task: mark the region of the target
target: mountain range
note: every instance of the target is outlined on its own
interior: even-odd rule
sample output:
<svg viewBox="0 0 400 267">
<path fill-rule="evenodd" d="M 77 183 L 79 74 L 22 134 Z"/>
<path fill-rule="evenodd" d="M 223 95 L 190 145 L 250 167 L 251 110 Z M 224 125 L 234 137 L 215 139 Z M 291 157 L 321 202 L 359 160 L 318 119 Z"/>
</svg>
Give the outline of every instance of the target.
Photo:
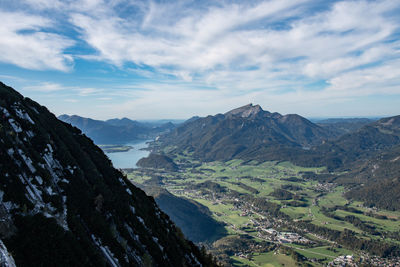
<svg viewBox="0 0 400 267">
<path fill-rule="evenodd" d="M 193 156 L 206 161 L 219 160 L 228 160 L 234 158 L 252 158 L 252 155 L 262 155 L 275 154 L 276 149 L 287 148 L 309 149 L 312 146 L 319 144 L 331 138 L 336 137 L 336 134 L 323 127 L 319 126 L 296 114 L 282 115 L 278 113 L 272 113 L 265 111 L 258 105 L 249 104 L 245 106 L 235 109 L 224 114 L 218 114 L 214 116 L 209 116 L 188 121 L 168 134 L 162 135 L 159 140 L 163 147 L 168 146 L 175 147 L 176 150 L 192 152 Z"/>
<path fill-rule="evenodd" d="M 210 257 L 202 252 L 191 242 L 186 240 L 183 235 L 166 214 L 161 211 L 152 197 L 148 197 L 143 191 L 131 184 L 121 172 L 113 168 L 111 162 L 97 146 L 78 129 L 60 121 L 44 107 L 29 99 L 24 97 L 10 87 L 0 83 L 0 177 L 0 250 L 1 266 L 201 266 L 210 266 L 214 264 Z"/>
<path fill-rule="evenodd" d="M 332 118 L 330 119 L 326 119 L 314 121 L 313 122 L 320 126 L 324 128 L 327 128 L 331 133 L 335 133 L 338 136 L 348 133 L 354 132 L 358 130 L 367 124 L 371 123 L 379 119 L 363 118 Z"/>
<path fill-rule="evenodd" d="M 112 119 L 104 121 L 81 117 L 76 115 L 70 116 L 65 114 L 60 116 L 57 118 L 78 128 L 89 137 L 97 144 L 125 144 L 133 141 L 154 139 L 158 135 L 162 133 L 167 132 L 174 128 L 176 126 L 171 122 L 140 122 L 126 118 L 118 119 Z"/>
<path fill-rule="evenodd" d="M 289 161 L 300 166 L 321 167 L 321 171 L 302 174 L 302 179 L 313 179 L 321 183 L 345 186 L 345 198 L 362 201 L 364 205 L 391 210 L 400 210 L 400 115 L 377 120 L 363 119 L 350 119 L 313 122 L 296 114 L 283 115 L 263 110 L 260 106 L 251 104 L 214 116 L 194 117 L 177 127 L 170 123 L 159 125 L 134 121 L 126 118 L 98 121 L 77 116 L 61 115 L 59 120 L 44 107 L 21 95 L 0 82 L 0 174 L 3 178 L 0 182 L 0 263 L 6 266 L 45 266 L 49 265 L 72 266 L 215 266 L 213 258 L 184 237 L 183 233 L 171 220 L 179 224 L 189 238 L 197 242 L 204 241 L 221 232 L 221 225 L 214 220 L 208 208 L 194 201 L 177 197 L 160 188 L 158 173 L 180 173 L 183 169 L 179 164 L 193 165 L 205 162 L 239 159 L 244 163 L 258 164 L 267 161 Z M 148 174 L 157 169 L 150 178 L 141 186 L 152 198 L 130 182 L 123 173 L 113 168 L 110 161 L 94 143 L 124 143 L 139 139 L 153 138 L 162 134 L 152 145 L 152 153 L 139 164 L 146 169 Z M 194 158 L 193 162 L 174 162 L 178 154 Z M 236 185 L 245 190 L 258 194 L 256 189 L 236 181 Z M 208 180 L 200 186 L 215 187 L 219 185 Z M 239 192 L 229 191 L 239 197 Z"/>
<path fill-rule="evenodd" d="M 312 167 L 326 167 L 326 174 L 316 177 L 352 187 L 348 197 L 367 201 L 368 205 L 395 210 L 400 209 L 397 200 L 400 196 L 399 181 L 400 168 L 399 164 L 400 152 L 400 116 L 384 118 L 378 120 L 362 119 L 340 119 L 324 121 L 314 123 L 296 114 L 282 115 L 265 111 L 258 105 L 250 104 L 222 114 L 192 119 L 159 138 L 153 145 L 153 152 L 171 154 L 186 153 L 201 161 L 228 161 L 232 159 L 241 159 L 245 161 L 289 161 L 301 166 Z M 391 194 L 375 194 L 374 190 L 381 192 L 391 192 Z M 145 163 L 151 163 L 150 158 Z M 340 175 L 336 173 L 345 173 Z"/>
</svg>

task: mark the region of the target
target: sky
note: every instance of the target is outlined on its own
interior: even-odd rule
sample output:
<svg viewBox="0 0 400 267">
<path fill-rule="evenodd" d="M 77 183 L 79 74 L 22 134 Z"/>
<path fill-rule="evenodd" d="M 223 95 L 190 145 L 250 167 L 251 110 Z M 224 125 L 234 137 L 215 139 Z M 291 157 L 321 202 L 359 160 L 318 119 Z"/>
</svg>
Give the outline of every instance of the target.
<svg viewBox="0 0 400 267">
<path fill-rule="evenodd" d="M 373 1 L 280 0 L 258 1 L 204 1 L 66 0 L 0 0 L 0 80 L 26 96 L 46 106 L 56 115 L 67 114 L 102 119 L 127 117 L 133 119 L 183 119 L 196 115 L 203 116 L 225 112 L 248 103 L 260 104 L 264 110 L 286 114 L 295 113 L 308 117 L 370 117 L 400 115 L 400 12 L 400 1 L 393 0 Z"/>
</svg>

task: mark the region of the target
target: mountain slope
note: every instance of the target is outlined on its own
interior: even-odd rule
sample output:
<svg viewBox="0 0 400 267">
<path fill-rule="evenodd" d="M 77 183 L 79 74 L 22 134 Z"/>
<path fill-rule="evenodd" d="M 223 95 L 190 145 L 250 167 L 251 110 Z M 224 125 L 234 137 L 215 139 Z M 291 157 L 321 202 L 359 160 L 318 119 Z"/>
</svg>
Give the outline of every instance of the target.
<svg viewBox="0 0 400 267">
<path fill-rule="evenodd" d="M 121 119 L 113 119 L 105 121 L 95 120 L 74 115 L 70 116 L 65 114 L 58 116 L 59 119 L 80 129 L 97 144 L 124 144 L 131 141 L 151 139 L 163 132 L 169 131 L 175 127 L 172 123 L 167 123 L 155 126 L 146 123 L 142 123 L 125 118 Z"/>
<path fill-rule="evenodd" d="M 366 125 L 357 131 L 344 135 L 333 141 L 328 141 L 321 145 L 312 148 L 311 151 L 314 157 L 319 158 L 316 161 L 323 165 L 330 165 L 333 169 L 340 168 L 346 168 L 351 169 L 353 162 L 363 159 L 367 159 L 375 156 L 380 152 L 391 149 L 400 143 L 400 116 L 393 116 L 395 117 L 384 118 L 372 123 Z"/>
<path fill-rule="evenodd" d="M 189 239 L 195 242 L 203 242 L 212 241 L 218 236 L 224 235 L 226 231 L 222 225 L 222 224 L 214 220 L 210 211 L 208 208 L 195 201 L 181 197 L 177 197 L 166 190 L 154 185 L 140 186 L 147 194 L 153 196 L 159 207 L 166 213 L 167 213 L 176 224 Z"/>
<path fill-rule="evenodd" d="M 181 232 L 157 206 L 153 199 L 134 186 L 117 170 L 113 168 L 111 162 L 98 147 L 78 129 L 60 121 L 44 107 L 22 96 L 11 88 L 0 83 L 0 177 L 0 239 L 4 243 L 1 252 L 9 251 L 18 266 L 152 266 L 191 266 L 213 264 L 190 242 L 185 240 Z"/>
<path fill-rule="evenodd" d="M 354 132 L 358 130 L 364 126 L 375 121 L 375 119 L 361 118 L 334 118 L 330 119 L 321 120 L 317 121 L 316 124 L 322 127 L 327 129 L 334 134 L 335 134 L 339 137 L 341 135 L 348 133 Z"/>
<path fill-rule="evenodd" d="M 172 146 L 178 151 L 187 151 L 193 153 L 193 156 L 207 161 L 218 160 L 229 160 L 233 158 L 248 158 L 248 154 L 266 154 L 273 152 L 282 147 L 299 148 L 297 149 L 306 148 L 318 144 L 331 137 L 330 132 L 298 115 L 292 114 L 283 116 L 278 113 L 272 113 L 265 111 L 258 105 L 249 104 L 226 113 L 188 121 L 168 134 L 161 136 L 160 141 L 162 147 Z"/>
<path fill-rule="evenodd" d="M 354 163 L 352 169 L 347 173 L 336 178 L 336 182 L 351 185 L 351 190 L 346 195 L 347 198 L 363 201 L 366 206 L 375 207 L 390 210 L 400 210 L 400 202 L 398 201 L 400 198 L 400 144 L 382 152 L 372 158 Z"/>
</svg>

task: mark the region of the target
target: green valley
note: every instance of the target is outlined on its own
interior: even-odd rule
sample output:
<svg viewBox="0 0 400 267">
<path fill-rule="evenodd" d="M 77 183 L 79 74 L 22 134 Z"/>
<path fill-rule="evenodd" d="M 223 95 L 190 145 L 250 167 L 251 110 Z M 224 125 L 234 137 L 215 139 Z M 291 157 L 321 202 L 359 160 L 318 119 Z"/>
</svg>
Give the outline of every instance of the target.
<svg viewBox="0 0 400 267">
<path fill-rule="evenodd" d="M 187 153 L 175 154 L 173 159 L 179 167 L 178 171 L 148 168 L 126 170 L 129 179 L 135 183 L 164 188 L 176 196 L 192 200 L 207 207 L 216 221 L 223 223 L 227 234 L 223 237 L 217 236 L 210 242 L 203 243 L 220 261 L 236 266 L 294 266 L 294 263 L 315 266 L 325 265 L 335 260 L 339 262 L 360 262 L 369 263 L 376 259 L 369 255 L 386 256 L 387 252 L 399 256 L 399 248 L 400 212 L 388 212 L 364 207 L 358 202 L 351 201 L 344 197 L 347 189 L 334 183 L 322 183 L 309 178 L 314 174 L 321 174 L 326 172 L 325 168 L 307 168 L 294 165 L 289 162 L 268 161 L 262 163 L 237 159 L 225 162 L 215 161 L 205 163 L 194 159 Z M 232 246 L 227 240 L 228 237 L 237 239 Z M 339 256 L 349 256 L 342 260 Z"/>
</svg>

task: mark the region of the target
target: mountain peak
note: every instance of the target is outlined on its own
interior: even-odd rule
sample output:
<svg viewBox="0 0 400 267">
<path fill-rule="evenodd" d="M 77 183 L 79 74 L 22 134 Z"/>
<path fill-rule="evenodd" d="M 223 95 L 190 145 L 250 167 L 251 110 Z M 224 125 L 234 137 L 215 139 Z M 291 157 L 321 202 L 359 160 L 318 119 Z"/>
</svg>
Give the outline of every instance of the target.
<svg viewBox="0 0 400 267">
<path fill-rule="evenodd" d="M 225 112 L 225 116 L 238 116 L 246 118 L 251 117 L 261 112 L 264 112 L 260 105 L 253 105 L 251 102 L 250 104 L 234 109 L 226 113 Z"/>
</svg>

